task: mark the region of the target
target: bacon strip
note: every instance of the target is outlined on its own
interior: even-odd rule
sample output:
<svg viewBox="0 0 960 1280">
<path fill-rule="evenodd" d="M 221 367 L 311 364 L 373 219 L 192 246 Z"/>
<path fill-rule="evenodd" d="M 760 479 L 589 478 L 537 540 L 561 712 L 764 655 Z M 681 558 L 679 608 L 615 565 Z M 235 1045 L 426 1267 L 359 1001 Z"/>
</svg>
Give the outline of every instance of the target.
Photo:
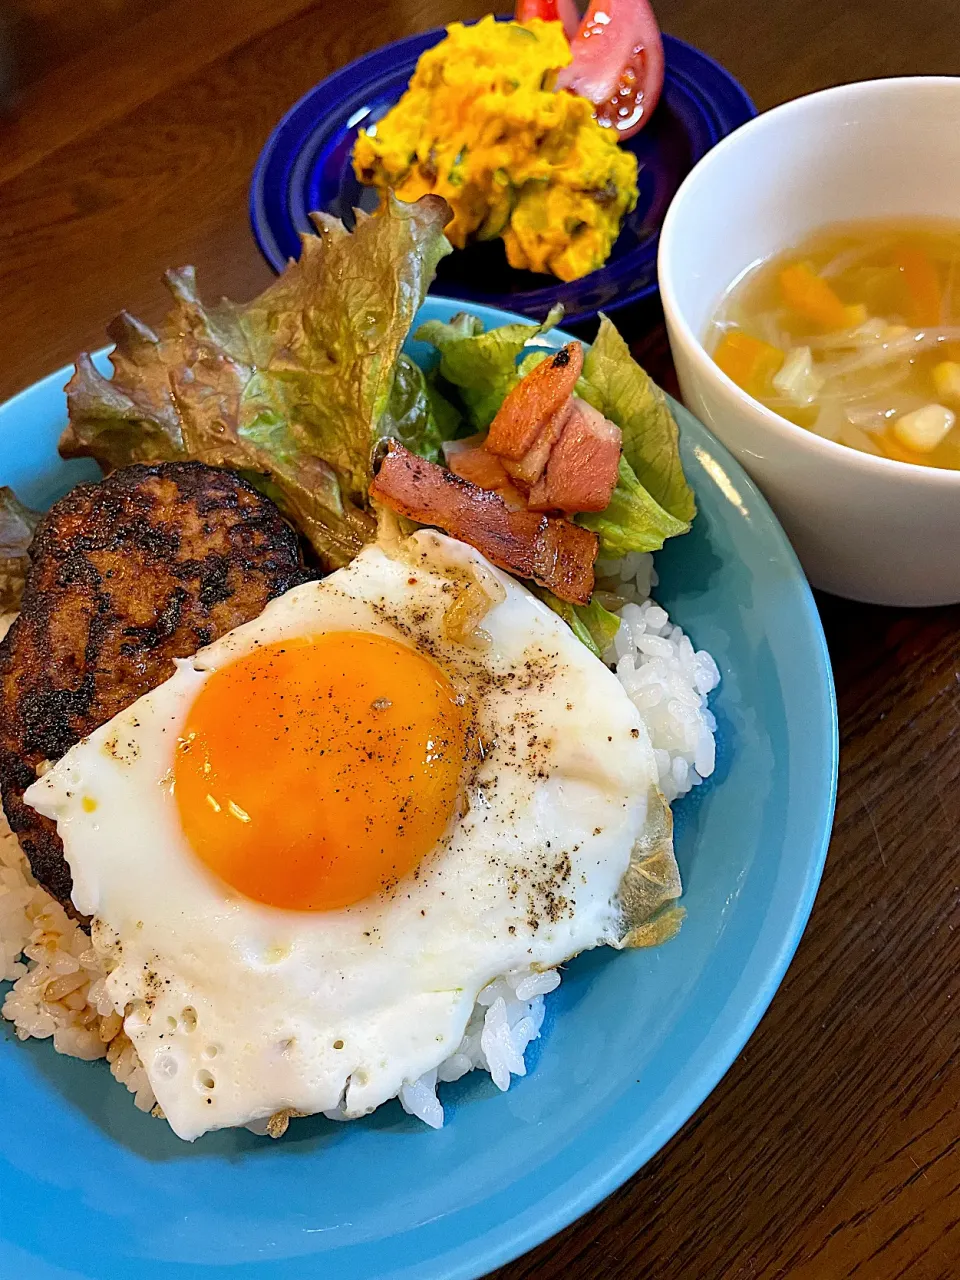
<svg viewBox="0 0 960 1280">
<path fill-rule="evenodd" d="M 479 434 L 462 440 L 448 441 L 443 444 L 444 458 L 450 470 L 462 478 L 484 489 L 497 491 L 503 498 L 507 506 L 516 509 L 525 508 L 527 504 L 524 495 L 515 487 L 500 458 L 484 449 L 485 433 Z"/>
<path fill-rule="evenodd" d="M 572 397 L 569 412 L 559 439 L 551 449 L 545 471 L 529 493 L 528 504 L 532 510 L 573 512 L 602 511 L 608 506 L 617 481 L 622 440 L 620 429 L 592 406 L 576 397 Z"/>
<path fill-rule="evenodd" d="M 480 488 L 440 466 L 420 458 L 392 439 L 370 490 L 371 496 L 395 511 L 421 523 L 434 525 L 475 547 L 497 566 L 518 576 L 535 580 L 560 598 L 573 603 L 588 603 L 594 587 L 593 565 L 597 552 L 597 536 L 567 520 L 530 511 L 510 509 L 499 494 Z"/>
<path fill-rule="evenodd" d="M 553 448 L 562 435 L 571 412 L 572 398 L 568 398 L 546 421 L 541 427 L 531 446 L 521 460 L 517 462 L 505 460 L 501 464 L 509 475 L 526 493 L 539 481 L 545 470 Z"/>
<path fill-rule="evenodd" d="M 519 462 L 533 445 L 542 427 L 561 407 L 572 393 L 582 370 L 583 362 L 583 348 L 579 342 L 572 342 L 537 366 L 517 383 L 504 400 L 491 425 L 486 444 L 488 450 L 513 462 Z"/>
</svg>

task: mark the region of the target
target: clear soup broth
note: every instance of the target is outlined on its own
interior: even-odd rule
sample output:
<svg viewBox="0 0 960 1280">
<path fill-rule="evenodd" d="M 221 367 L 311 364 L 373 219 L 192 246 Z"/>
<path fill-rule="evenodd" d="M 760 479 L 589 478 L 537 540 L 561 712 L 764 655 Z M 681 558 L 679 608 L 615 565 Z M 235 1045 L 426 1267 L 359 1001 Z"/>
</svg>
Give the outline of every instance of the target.
<svg viewBox="0 0 960 1280">
<path fill-rule="evenodd" d="M 862 220 L 824 228 L 791 250 L 755 266 L 731 287 L 711 324 L 705 345 L 718 365 L 749 394 L 794 423 L 851 448 L 917 465 L 960 469 L 960 222 L 928 219 Z"/>
</svg>

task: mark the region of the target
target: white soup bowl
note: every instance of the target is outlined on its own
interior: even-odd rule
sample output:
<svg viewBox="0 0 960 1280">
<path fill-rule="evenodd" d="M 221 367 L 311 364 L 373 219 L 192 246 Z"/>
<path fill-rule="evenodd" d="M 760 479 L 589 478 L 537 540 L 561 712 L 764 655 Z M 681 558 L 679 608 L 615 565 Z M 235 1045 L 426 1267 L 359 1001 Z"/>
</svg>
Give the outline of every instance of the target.
<svg viewBox="0 0 960 1280">
<path fill-rule="evenodd" d="M 933 605 L 960 601 L 960 471 L 924 467 L 865 454 L 801 429 L 751 398 L 714 365 L 702 342 L 728 286 L 753 265 L 794 245 L 829 223 L 873 217 L 946 215 L 960 222 L 960 77 L 910 77 L 848 84 L 797 99 L 763 114 L 731 134 L 703 158 L 682 184 L 666 216 L 659 248 L 659 283 L 672 351 L 685 403 L 733 453 L 758 483 L 781 520 L 814 586 L 861 601 L 893 605 Z"/>
</svg>

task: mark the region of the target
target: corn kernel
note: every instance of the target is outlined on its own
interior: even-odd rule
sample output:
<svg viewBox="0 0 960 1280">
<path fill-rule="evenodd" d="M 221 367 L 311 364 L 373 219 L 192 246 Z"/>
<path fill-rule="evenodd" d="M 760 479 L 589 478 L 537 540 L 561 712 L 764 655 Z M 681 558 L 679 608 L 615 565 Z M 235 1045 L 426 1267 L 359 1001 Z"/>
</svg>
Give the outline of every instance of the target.
<svg viewBox="0 0 960 1280">
<path fill-rule="evenodd" d="M 960 363 L 953 361 L 943 361 L 934 367 L 932 376 L 937 395 L 940 400 L 948 404 L 960 404 Z"/>
<path fill-rule="evenodd" d="M 954 412 L 940 404 L 928 404 L 922 408 L 903 415 L 895 420 L 892 427 L 893 435 L 906 447 L 918 453 L 928 453 L 933 451 L 944 439 L 955 424 L 956 418 Z"/>
</svg>

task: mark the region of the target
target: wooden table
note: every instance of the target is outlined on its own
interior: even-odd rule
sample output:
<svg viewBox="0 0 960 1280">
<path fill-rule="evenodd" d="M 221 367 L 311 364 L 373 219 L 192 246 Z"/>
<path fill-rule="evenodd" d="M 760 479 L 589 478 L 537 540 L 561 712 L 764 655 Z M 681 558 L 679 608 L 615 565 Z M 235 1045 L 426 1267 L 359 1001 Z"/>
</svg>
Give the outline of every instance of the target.
<svg viewBox="0 0 960 1280">
<path fill-rule="evenodd" d="M 843 740 L 836 829 L 819 899 L 797 956 L 767 1016 L 722 1084 L 670 1144 L 621 1191 L 552 1241 L 498 1273 L 499 1280 L 579 1278 L 685 1280 L 789 1277 L 793 1280 L 949 1280 L 960 1267 L 960 609 L 884 611 L 822 597 L 820 603 L 836 672 Z M 104 321 L 123 306 L 151 321 L 164 307 L 159 275 L 168 266 L 193 261 L 208 295 L 251 296 L 271 279 L 247 228 L 246 193 L 256 154 L 281 113 L 319 78 L 376 44 L 455 18 L 481 15 L 482 0 L 377 0 L 346 6 L 289 0 L 21 0 L 6 15 L 18 53 L 21 93 L 15 116 L 0 125 L 0 398 L 102 341 Z M 901 73 L 960 73 L 957 0 L 851 0 L 841 7 L 826 0 L 659 0 L 664 28 L 698 45 L 731 68 L 762 108 L 837 81 Z M 641 317 L 638 347 L 657 376 L 670 379 L 660 315 Z"/>
</svg>

